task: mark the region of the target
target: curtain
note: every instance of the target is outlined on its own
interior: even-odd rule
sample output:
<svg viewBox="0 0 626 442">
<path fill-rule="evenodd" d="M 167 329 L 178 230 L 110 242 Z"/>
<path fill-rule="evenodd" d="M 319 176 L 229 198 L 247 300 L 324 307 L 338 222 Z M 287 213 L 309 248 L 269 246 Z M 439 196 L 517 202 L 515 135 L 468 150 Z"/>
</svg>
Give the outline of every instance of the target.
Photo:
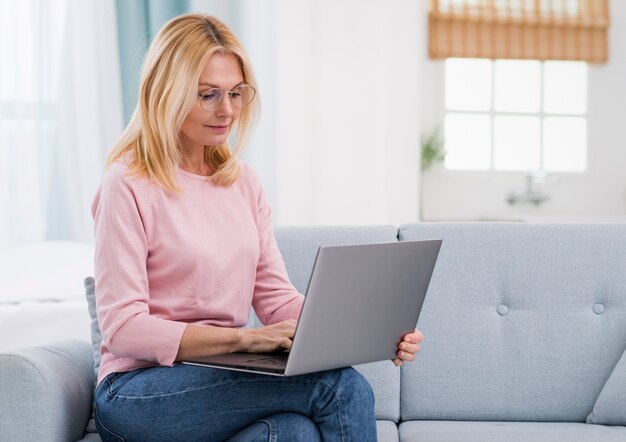
<svg viewBox="0 0 626 442">
<path fill-rule="evenodd" d="M 122 121 L 117 42 L 115 30 L 115 12 L 113 0 L 11 0 L 0 2 L 0 247 L 45 240 L 89 240 L 92 236 L 92 224 L 89 207 L 102 175 L 104 157 L 121 133 Z"/>
<path fill-rule="evenodd" d="M 120 57 L 124 116 L 124 122 L 128 123 L 137 103 L 139 75 L 145 53 L 152 39 L 163 25 L 173 17 L 189 11 L 188 0 L 116 0 L 119 48 Z"/>
<path fill-rule="evenodd" d="M 609 16 L 608 0 L 431 0 L 429 19 L 429 53 L 431 58 L 461 57 L 554 60 L 577 60 L 604 64 L 608 59 L 608 38 Z"/>
</svg>

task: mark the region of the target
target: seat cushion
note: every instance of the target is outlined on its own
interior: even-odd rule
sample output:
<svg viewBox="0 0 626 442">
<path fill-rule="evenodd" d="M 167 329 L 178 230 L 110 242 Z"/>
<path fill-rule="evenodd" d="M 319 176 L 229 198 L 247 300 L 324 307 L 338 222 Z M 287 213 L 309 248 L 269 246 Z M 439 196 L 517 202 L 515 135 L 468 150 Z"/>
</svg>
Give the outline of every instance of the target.
<svg viewBox="0 0 626 442">
<path fill-rule="evenodd" d="M 587 423 L 595 424 L 614 425 L 626 425 L 626 406 L 624 405 L 626 400 L 626 349 L 611 375 L 605 384 L 594 406 L 592 411 L 587 418 Z"/>
<path fill-rule="evenodd" d="M 446 421 L 408 421 L 400 424 L 399 429 L 400 442 L 418 441 L 439 442 L 563 442 L 622 442 L 626 440 L 626 428 L 592 425 L 581 423 L 570 423 L 480 422 Z"/>
<path fill-rule="evenodd" d="M 378 420 L 376 424 L 377 426 L 377 438 L 379 442 L 398 442 L 398 430 L 396 425 L 394 422 L 383 420 Z M 96 434 L 92 433 L 90 434 L 86 434 L 84 438 L 79 442 L 101 442 L 101 438 Z"/>
<path fill-rule="evenodd" d="M 393 422 L 385 420 L 379 420 L 376 422 L 377 428 L 377 438 L 379 442 L 398 442 L 398 432 L 397 425 Z"/>
</svg>

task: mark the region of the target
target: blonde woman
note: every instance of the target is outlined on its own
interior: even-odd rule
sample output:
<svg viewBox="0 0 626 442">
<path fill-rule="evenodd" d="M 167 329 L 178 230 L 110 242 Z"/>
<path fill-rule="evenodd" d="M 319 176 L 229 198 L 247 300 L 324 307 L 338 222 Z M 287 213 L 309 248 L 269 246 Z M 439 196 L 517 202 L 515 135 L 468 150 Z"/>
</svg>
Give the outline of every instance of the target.
<svg viewBox="0 0 626 442">
<path fill-rule="evenodd" d="M 289 348 L 304 297 L 290 283 L 272 232 L 269 207 L 259 180 L 251 168 L 238 158 L 258 113 L 259 100 L 250 63 L 241 43 L 226 26 L 213 17 L 191 13 L 176 18 L 165 25 L 149 48 L 142 72 L 138 104 L 130 123 L 109 158 L 108 169 L 93 204 L 96 244 L 95 268 L 98 319 L 103 337 L 95 407 L 96 424 L 103 441 L 138 440 L 180 441 L 203 440 L 336 440 L 367 441 L 376 439 L 373 393 L 365 378 L 350 368 L 288 378 L 279 378 L 179 364 L 185 358 L 236 351 L 263 352 Z M 421 333 L 408 334 L 400 345 L 396 364 L 415 358 Z M 244 329 L 251 305 L 265 326 L 255 329 Z M 232 151 L 227 138 L 235 127 L 237 136 Z"/>
</svg>

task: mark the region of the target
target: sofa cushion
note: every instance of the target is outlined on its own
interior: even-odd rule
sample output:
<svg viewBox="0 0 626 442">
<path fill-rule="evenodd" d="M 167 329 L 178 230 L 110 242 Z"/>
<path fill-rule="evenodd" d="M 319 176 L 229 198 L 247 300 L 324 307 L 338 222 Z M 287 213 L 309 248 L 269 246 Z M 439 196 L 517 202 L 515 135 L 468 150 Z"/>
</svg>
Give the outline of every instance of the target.
<svg viewBox="0 0 626 442">
<path fill-rule="evenodd" d="M 319 246 L 326 245 L 365 244 L 370 243 L 393 242 L 397 241 L 397 228 L 393 226 L 325 226 L 323 227 L 279 227 L 275 229 L 275 236 L 280 250 L 286 265 L 290 280 L 300 293 L 306 293 L 309 280 L 317 254 Z"/>
<path fill-rule="evenodd" d="M 626 426 L 626 409 L 624 406 L 624 401 L 626 397 L 626 350 L 625 350 L 599 395 L 596 401 L 592 411 L 587 418 L 587 423 L 593 424 L 616 425 Z"/>
<path fill-rule="evenodd" d="M 626 428 L 622 427 L 617 428 L 580 423 L 512 422 L 470 422 L 448 421 L 411 421 L 401 423 L 399 427 L 400 441 L 456 442 L 474 442 L 495 441 L 518 442 L 623 442 L 626 438 Z"/>
<path fill-rule="evenodd" d="M 87 433 L 89 434 L 85 434 L 83 439 L 82 439 L 78 442 L 102 442 L 102 440 L 98 434 L 96 433 Z"/>
<path fill-rule="evenodd" d="M 400 369 L 394 365 L 392 361 L 381 361 L 373 363 L 363 364 L 354 366 L 367 380 L 372 388 L 375 396 L 375 410 L 377 419 L 398 422 L 400 415 Z"/>
<path fill-rule="evenodd" d="M 101 357 L 100 352 L 100 348 L 102 340 L 102 337 L 97 318 L 95 292 L 95 281 L 93 277 L 89 276 L 84 279 L 85 294 L 88 305 L 88 310 L 91 320 L 91 339 L 95 373 L 97 378 Z"/>
<path fill-rule="evenodd" d="M 398 442 L 398 430 L 397 426 L 394 422 L 383 420 L 379 420 L 376 422 L 377 430 L 377 438 L 378 442 Z"/>
<path fill-rule="evenodd" d="M 425 340 L 415 362 L 402 367 L 401 384 L 401 400 L 402 420 L 546 421 L 584 422 L 601 390 L 622 353 L 626 339 L 626 304 L 624 294 L 626 283 L 626 224 L 550 225 L 518 223 L 423 223 L 400 227 L 400 240 L 443 238 L 443 243 L 418 325 L 425 335 Z"/>
</svg>

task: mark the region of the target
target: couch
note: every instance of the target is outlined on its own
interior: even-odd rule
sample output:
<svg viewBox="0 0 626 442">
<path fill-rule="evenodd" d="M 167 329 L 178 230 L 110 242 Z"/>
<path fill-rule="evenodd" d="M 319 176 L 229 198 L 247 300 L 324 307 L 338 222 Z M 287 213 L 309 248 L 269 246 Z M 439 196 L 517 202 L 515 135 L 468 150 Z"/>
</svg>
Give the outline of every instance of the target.
<svg viewBox="0 0 626 442">
<path fill-rule="evenodd" d="M 293 284 L 304 292 L 319 244 L 346 244 L 443 238 L 443 243 L 418 325 L 427 337 L 416 360 L 397 369 L 389 360 L 355 367 L 369 379 L 375 393 L 379 441 L 463 442 L 467 441 L 546 442 L 626 442 L 626 224 L 428 223 L 400 226 L 322 227 L 278 228 L 275 233 Z M 65 341 L 7 352 L 0 355 L 0 441 L 38 441 L 99 440 L 89 419 L 95 378 L 92 346 L 85 341 Z"/>
</svg>

